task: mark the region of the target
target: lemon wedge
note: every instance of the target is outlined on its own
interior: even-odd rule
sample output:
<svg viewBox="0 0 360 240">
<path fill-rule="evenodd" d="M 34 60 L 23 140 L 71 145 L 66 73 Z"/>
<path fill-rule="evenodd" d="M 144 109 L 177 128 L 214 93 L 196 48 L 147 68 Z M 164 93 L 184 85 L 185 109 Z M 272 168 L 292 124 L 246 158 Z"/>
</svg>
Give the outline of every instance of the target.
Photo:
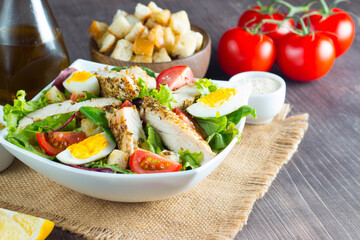
<svg viewBox="0 0 360 240">
<path fill-rule="evenodd" d="M 48 220 L 16 212 L 0 208 L 0 239 L 23 239 L 40 240 L 45 239 L 51 232 L 54 227 L 54 223 Z"/>
</svg>

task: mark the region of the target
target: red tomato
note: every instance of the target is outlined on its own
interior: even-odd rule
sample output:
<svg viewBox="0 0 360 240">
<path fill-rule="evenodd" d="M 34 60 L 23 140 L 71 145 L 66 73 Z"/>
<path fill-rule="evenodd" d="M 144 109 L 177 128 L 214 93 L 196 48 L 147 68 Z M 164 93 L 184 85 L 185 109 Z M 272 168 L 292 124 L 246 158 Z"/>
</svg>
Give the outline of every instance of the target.
<svg viewBox="0 0 360 240">
<path fill-rule="evenodd" d="M 179 108 L 174 108 L 173 111 L 175 114 L 179 116 L 179 118 L 186 122 L 189 126 L 198 132 L 200 136 L 204 139 L 208 136 L 207 135 L 202 127 L 192 118 L 182 110 Z"/>
<path fill-rule="evenodd" d="M 180 170 L 182 166 L 180 163 L 165 158 L 159 155 L 142 149 L 137 149 L 131 156 L 129 162 L 130 167 L 133 172 L 144 174 L 151 173 L 152 173 L 175 172 Z"/>
<path fill-rule="evenodd" d="M 182 87 L 183 86 L 193 83 L 195 81 L 194 78 L 192 70 L 187 66 L 183 65 L 178 65 L 180 66 L 174 66 L 167 69 L 161 72 L 156 79 L 157 85 L 157 89 L 159 89 L 159 84 L 166 85 L 166 83 L 171 90 L 175 90 Z"/>
<path fill-rule="evenodd" d="M 70 96 L 70 100 L 77 102 L 78 99 L 81 98 L 85 97 L 85 95 L 83 94 L 72 93 Z"/>
<path fill-rule="evenodd" d="M 248 10 L 243 13 L 239 19 L 238 23 L 238 27 L 244 27 L 253 28 L 258 24 L 264 19 L 271 19 L 281 21 L 285 19 L 286 13 L 271 9 L 262 9 L 258 5 Z M 271 38 L 276 42 L 282 37 L 291 32 L 289 28 L 295 25 L 293 19 L 287 19 L 279 28 L 279 25 L 274 23 L 264 23 L 260 28 L 261 32 L 265 34 Z"/>
<path fill-rule="evenodd" d="M 46 153 L 53 156 L 58 154 L 64 150 L 69 146 L 73 144 L 77 143 L 85 139 L 86 137 L 85 133 L 83 132 L 51 132 L 47 133 L 36 133 L 36 137 L 40 146 L 44 149 Z"/>
<path fill-rule="evenodd" d="M 133 104 L 128 100 L 127 100 L 123 103 L 122 104 L 120 107 L 120 109 L 126 107 L 131 107 L 135 105 Z"/>
<path fill-rule="evenodd" d="M 231 76 L 244 71 L 269 71 L 273 65 L 275 58 L 275 45 L 272 39 L 265 35 L 259 35 L 250 33 L 241 28 L 237 27 L 229 30 L 223 34 L 219 42 L 218 49 L 218 58 L 220 65 L 226 74 Z"/>
<path fill-rule="evenodd" d="M 279 41 L 277 48 L 277 62 L 282 72 L 288 77 L 294 80 L 301 81 L 311 81 L 319 78 L 325 75 L 331 68 L 335 59 L 335 48 L 332 40 L 326 35 L 319 33 L 313 33 L 303 36 L 291 33 L 289 34 Z"/>
<path fill-rule="evenodd" d="M 329 37 L 333 40 L 335 46 L 336 52 L 336 57 L 338 57 L 345 53 L 351 46 L 355 36 L 355 26 L 353 20 L 350 15 L 342 10 L 334 7 L 331 11 L 331 15 L 323 17 L 320 13 L 318 14 L 312 15 L 309 17 L 310 21 L 310 30 L 315 31 L 322 31 Z M 307 22 L 305 18 L 305 23 Z"/>
</svg>

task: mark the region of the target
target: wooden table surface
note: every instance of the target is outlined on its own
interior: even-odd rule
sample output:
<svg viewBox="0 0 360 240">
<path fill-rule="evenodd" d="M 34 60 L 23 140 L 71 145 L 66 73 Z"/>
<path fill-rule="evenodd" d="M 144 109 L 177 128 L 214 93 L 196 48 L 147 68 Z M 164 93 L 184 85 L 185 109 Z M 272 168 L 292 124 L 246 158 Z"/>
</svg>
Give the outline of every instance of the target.
<svg viewBox="0 0 360 240">
<path fill-rule="evenodd" d="M 265 196 L 257 201 L 245 227 L 236 235 L 235 239 L 360 239 L 360 93 L 360 30 L 357 22 L 357 34 L 351 49 L 342 57 L 336 61 L 330 72 L 318 81 L 307 83 L 298 83 L 285 78 L 287 85 L 286 101 L 293 106 L 292 114 L 308 112 L 310 116 L 309 128 L 297 151 L 290 162 L 281 170 Z M 102 1 L 98 0 L 48 0 L 51 6 L 62 31 L 70 57 L 71 62 L 79 58 L 90 59 L 87 30 L 93 19 L 104 21 L 109 23 L 118 7 L 132 13 L 137 1 L 115 0 Z M 207 78 L 228 80 L 227 75 L 220 69 L 216 55 L 217 44 L 221 35 L 228 29 L 236 26 L 238 17 L 253 1 L 247 0 L 157 0 L 158 5 L 174 12 L 183 9 L 187 11 L 192 23 L 199 25 L 209 32 L 212 40 L 212 56 Z M 48 239 L 84 239 L 71 233 L 55 228 Z M 360 1 L 353 0 L 340 5 L 343 9 L 350 10 L 360 17 Z M 271 71 L 281 75 L 276 65 Z M 291 0 L 294 4 L 306 2 L 298 0 Z"/>
</svg>

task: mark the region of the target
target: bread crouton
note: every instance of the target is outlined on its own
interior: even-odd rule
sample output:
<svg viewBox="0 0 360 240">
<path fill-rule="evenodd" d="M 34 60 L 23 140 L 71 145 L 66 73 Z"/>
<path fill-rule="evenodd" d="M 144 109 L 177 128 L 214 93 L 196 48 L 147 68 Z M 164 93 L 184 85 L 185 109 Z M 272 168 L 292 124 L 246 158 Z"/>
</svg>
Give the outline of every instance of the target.
<svg viewBox="0 0 360 240">
<path fill-rule="evenodd" d="M 52 86 L 46 93 L 45 95 L 46 99 L 51 103 L 61 102 L 67 99 L 65 97 L 64 95 L 56 86 Z"/>
<path fill-rule="evenodd" d="M 167 62 L 171 61 L 171 59 L 167 52 L 165 48 L 161 48 L 159 51 L 154 53 L 153 56 L 153 62 Z"/>
<path fill-rule="evenodd" d="M 147 36 L 149 32 L 148 28 L 146 26 L 145 28 L 141 35 L 140 34 L 140 38 L 147 38 Z"/>
<path fill-rule="evenodd" d="M 154 43 L 157 48 L 161 48 L 164 44 L 164 34 L 163 29 L 161 25 L 157 25 L 149 31 L 147 38 Z"/>
<path fill-rule="evenodd" d="M 131 28 L 133 28 L 133 27 L 136 23 L 141 22 L 140 20 L 133 15 L 129 15 L 125 17 L 129 24 L 130 24 Z"/>
<path fill-rule="evenodd" d="M 91 25 L 89 29 L 88 30 L 89 35 L 94 39 L 97 40 L 99 40 L 103 35 L 106 31 L 108 27 L 108 25 L 106 23 L 93 20 Z"/>
<path fill-rule="evenodd" d="M 82 131 L 86 134 L 86 138 L 87 137 L 93 136 L 99 133 L 103 132 L 103 129 L 99 126 L 91 121 L 92 120 L 86 119 L 82 119 L 81 122 L 81 127 Z"/>
<path fill-rule="evenodd" d="M 146 21 L 145 26 L 149 29 L 151 29 L 157 25 L 157 23 L 152 20 L 154 19 L 150 18 Z"/>
<path fill-rule="evenodd" d="M 119 168 L 124 170 L 127 169 L 127 168 L 129 157 L 126 152 L 116 149 L 110 153 L 108 157 L 107 164 L 111 165 L 115 165 Z"/>
<path fill-rule="evenodd" d="M 124 17 L 125 17 L 129 15 L 128 13 L 120 9 L 119 8 L 113 18 L 113 21 L 115 21 L 117 17 L 123 16 Z"/>
<path fill-rule="evenodd" d="M 152 14 L 151 18 L 154 22 L 166 27 L 167 26 L 168 26 L 171 15 L 171 12 L 167 9 L 160 12 L 156 12 Z"/>
<path fill-rule="evenodd" d="M 135 8 L 135 11 L 134 16 L 141 20 L 142 21 L 144 21 L 151 16 L 152 12 L 150 8 L 140 3 L 138 3 Z"/>
<path fill-rule="evenodd" d="M 203 36 L 202 34 L 198 32 L 194 32 L 192 31 L 193 34 L 196 40 L 196 51 L 199 51 L 201 49 L 203 42 Z"/>
<path fill-rule="evenodd" d="M 107 32 L 97 41 L 96 41 L 99 48 L 99 51 L 105 53 L 103 52 L 107 52 L 111 51 L 116 41 L 116 37 L 115 36 L 108 32 Z"/>
<path fill-rule="evenodd" d="M 119 60 L 126 61 L 130 61 L 131 58 L 133 54 L 133 44 L 130 42 L 124 39 L 121 39 L 120 41 L 119 39 L 111 55 L 111 57 Z"/>
<path fill-rule="evenodd" d="M 164 29 L 163 27 L 164 35 L 164 46 L 168 52 L 169 53 L 171 53 L 172 49 L 175 44 L 175 35 L 170 27 L 165 27 Z"/>
<path fill-rule="evenodd" d="M 135 54 L 140 55 L 148 56 L 152 56 L 154 48 L 154 43 L 151 41 L 147 39 L 141 38 L 137 38 L 134 43 L 133 50 Z"/>
<path fill-rule="evenodd" d="M 114 20 L 107 30 L 107 31 L 116 36 L 116 37 L 120 39 L 130 32 L 131 26 L 124 16 L 119 16 L 114 19 Z"/>
<path fill-rule="evenodd" d="M 148 9 L 149 7 L 153 13 L 159 12 L 163 11 L 163 9 L 157 6 L 157 4 L 152 1 L 150 1 L 148 5 Z"/>
<path fill-rule="evenodd" d="M 126 40 L 133 43 L 137 37 L 139 37 L 145 29 L 145 27 L 141 22 L 137 22 L 139 23 L 136 23 L 129 33 L 125 36 L 125 40 Z"/>
<path fill-rule="evenodd" d="M 152 63 L 152 56 L 140 55 L 135 55 L 131 58 L 131 62 L 146 63 Z"/>
<path fill-rule="evenodd" d="M 177 56 L 181 58 L 184 58 L 190 56 L 195 52 L 196 46 L 196 40 L 193 35 L 190 32 L 190 31 L 186 33 L 181 35 L 176 36 L 176 41 L 171 53 L 173 57 Z"/>
<path fill-rule="evenodd" d="M 169 27 L 171 27 L 175 33 L 181 34 L 186 32 L 190 30 L 190 24 L 187 13 L 183 10 L 176 13 L 173 13 L 170 18 Z"/>
</svg>

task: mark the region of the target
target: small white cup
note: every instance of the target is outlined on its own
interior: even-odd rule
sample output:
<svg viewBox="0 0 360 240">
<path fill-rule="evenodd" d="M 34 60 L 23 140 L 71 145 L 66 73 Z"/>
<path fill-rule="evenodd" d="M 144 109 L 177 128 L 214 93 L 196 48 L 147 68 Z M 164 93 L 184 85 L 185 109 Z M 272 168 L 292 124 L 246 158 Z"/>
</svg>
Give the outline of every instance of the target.
<svg viewBox="0 0 360 240">
<path fill-rule="evenodd" d="M 284 80 L 279 76 L 275 74 L 267 72 L 255 71 L 250 71 L 237 74 L 230 78 L 229 82 L 236 82 L 251 78 L 269 78 L 274 80 L 280 83 L 280 87 L 275 91 L 263 94 L 259 94 L 251 93 L 249 100 L 248 105 L 256 110 L 257 116 L 255 120 L 250 114 L 246 119 L 246 123 L 253 124 L 264 124 L 272 121 L 275 116 L 279 113 L 283 105 L 285 100 L 286 90 L 286 85 Z"/>
<path fill-rule="evenodd" d="M 4 170 L 10 166 L 14 159 L 14 156 L 7 151 L 1 144 L 0 146 L 0 172 Z M 0 123 L 5 125 L 6 124 L 3 120 L 3 107 L 4 106 L 0 105 Z"/>
</svg>

